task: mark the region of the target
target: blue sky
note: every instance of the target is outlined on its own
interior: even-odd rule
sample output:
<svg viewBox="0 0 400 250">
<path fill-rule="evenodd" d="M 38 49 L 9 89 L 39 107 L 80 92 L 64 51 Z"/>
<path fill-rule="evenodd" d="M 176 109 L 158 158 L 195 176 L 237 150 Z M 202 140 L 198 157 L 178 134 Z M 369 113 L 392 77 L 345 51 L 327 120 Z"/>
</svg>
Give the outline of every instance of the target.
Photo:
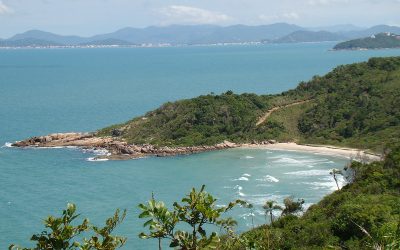
<svg viewBox="0 0 400 250">
<path fill-rule="evenodd" d="M 6 38 L 16 33 L 23 32 L 30 29 L 39 29 L 62 34 L 75 34 L 85 36 L 101 33 L 111 32 L 124 27 L 144 27 L 154 25 L 185 24 L 215 24 L 219 25 L 244 24 L 252 25 L 267 24 L 278 22 L 286 22 L 308 27 L 325 26 L 350 23 L 364 27 L 379 24 L 400 25 L 400 0 L 277 0 L 188 0 L 0 0 L 0 37 Z"/>
</svg>

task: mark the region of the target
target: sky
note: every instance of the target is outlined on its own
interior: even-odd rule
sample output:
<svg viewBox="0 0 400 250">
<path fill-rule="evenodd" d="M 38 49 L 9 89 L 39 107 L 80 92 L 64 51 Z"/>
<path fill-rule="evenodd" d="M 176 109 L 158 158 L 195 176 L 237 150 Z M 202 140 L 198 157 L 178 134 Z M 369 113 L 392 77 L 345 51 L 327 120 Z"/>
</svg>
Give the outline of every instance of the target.
<svg viewBox="0 0 400 250">
<path fill-rule="evenodd" d="M 96 34 L 112 32 L 121 28 L 132 27 L 163 26 L 173 24 L 183 24 L 187 25 L 202 24 L 214 24 L 224 26 L 236 24 L 259 25 L 280 22 L 285 22 L 306 27 L 317 27 L 344 24 L 352 24 L 363 27 L 368 27 L 379 24 L 384 24 L 400 26 L 400 0 L 263 0 L 0 0 L 0 37 L 5 38 L 32 29 L 38 29 L 65 35 L 71 35 L 90 36 Z"/>
</svg>

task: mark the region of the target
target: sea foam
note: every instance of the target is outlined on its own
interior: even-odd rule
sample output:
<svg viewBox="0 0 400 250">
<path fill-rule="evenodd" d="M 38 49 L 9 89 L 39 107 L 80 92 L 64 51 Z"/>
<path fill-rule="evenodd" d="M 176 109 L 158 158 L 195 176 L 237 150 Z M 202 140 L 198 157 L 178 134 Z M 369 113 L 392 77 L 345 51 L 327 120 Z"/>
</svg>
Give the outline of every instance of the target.
<svg viewBox="0 0 400 250">
<path fill-rule="evenodd" d="M 274 183 L 279 182 L 279 179 L 276 178 L 270 175 L 266 175 L 261 179 L 255 179 L 259 181 L 276 182 Z"/>
<path fill-rule="evenodd" d="M 85 153 L 89 153 L 93 154 L 97 156 L 110 156 L 111 154 L 108 150 L 104 149 L 83 149 L 84 154 Z"/>
<path fill-rule="evenodd" d="M 239 158 L 241 159 L 252 159 L 255 157 L 251 156 L 245 156 L 243 157 Z"/>
<path fill-rule="evenodd" d="M 90 162 L 102 162 L 107 161 L 110 159 L 100 158 L 93 157 L 85 159 Z"/>
<path fill-rule="evenodd" d="M 330 170 L 307 170 L 305 171 L 296 171 L 284 173 L 284 174 L 288 175 L 305 176 L 324 176 L 329 175 Z"/>
<path fill-rule="evenodd" d="M 5 145 L 1 147 L 4 148 L 9 148 L 13 147 L 12 144 L 13 143 L 7 142 L 4 144 Z"/>
<path fill-rule="evenodd" d="M 241 177 L 233 180 L 234 181 L 249 181 L 249 178 L 248 178 L 244 176 Z"/>
<path fill-rule="evenodd" d="M 237 193 L 240 197 L 245 197 L 246 195 L 242 192 L 240 191 L 243 189 L 242 186 L 237 185 L 233 188 L 237 190 L 236 194 Z"/>
</svg>

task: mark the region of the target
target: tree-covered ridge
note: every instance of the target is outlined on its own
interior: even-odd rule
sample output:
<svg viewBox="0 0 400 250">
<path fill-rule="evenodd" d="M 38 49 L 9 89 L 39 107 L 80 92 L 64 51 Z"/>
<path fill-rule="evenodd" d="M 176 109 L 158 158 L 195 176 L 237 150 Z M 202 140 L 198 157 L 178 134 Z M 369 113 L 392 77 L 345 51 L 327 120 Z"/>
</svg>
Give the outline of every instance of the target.
<svg viewBox="0 0 400 250">
<path fill-rule="evenodd" d="M 347 168 L 348 178 L 353 181 L 341 189 L 327 196 L 317 204 L 312 206 L 300 217 L 292 215 L 283 215 L 272 223 L 244 233 L 241 238 L 246 239 L 249 249 L 400 249 L 400 148 L 395 146 L 383 162 L 376 162 L 368 164 L 354 162 Z M 242 243 L 228 237 L 222 245 L 220 249 L 245 249 Z"/>
<path fill-rule="evenodd" d="M 356 39 L 340 43 L 336 45 L 333 49 L 335 50 L 339 50 L 366 49 L 372 49 L 395 48 L 400 48 L 400 35 L 398 35 L 390 33 L 379 33 L 379 34 L 371 36 L 371 37 Z"/>
<path fill-rule="evenodd" d="M 100 134 L 110 134 L 119 135 L 130 143 L 140 144 L 167 145 L 180 145 L 184 146 L 203 145 L 210 145 L 219 143 L 225 140 L 238 141 L 247 140 L 251 138 L 250 133 L 254 131 L 257 118 L 261 115 L 263 110 L 268 108 L 266 97 L 258 96 L 254 94 L 247 94 L 237 95 L 229 91 L 220 95 L 206 95 L 187 100 L 183 100 L 171 103 L 166 103 L 159 108 L 146 114 L 145 116 L 134 119 L 124 124 L 110 127 L 100 131 Z"/>
</svg>

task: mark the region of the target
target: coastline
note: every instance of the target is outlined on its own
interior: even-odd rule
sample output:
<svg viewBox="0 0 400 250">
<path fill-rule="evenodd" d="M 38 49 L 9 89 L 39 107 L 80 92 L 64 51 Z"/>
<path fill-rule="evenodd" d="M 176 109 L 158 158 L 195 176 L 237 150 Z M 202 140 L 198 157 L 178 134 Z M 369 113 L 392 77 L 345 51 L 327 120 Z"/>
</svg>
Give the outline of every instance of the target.
<svg viewBox="0 0 400 250">
<path fill-rule="evenodd" d="M 306 152 L 322 155 L 327 155 L 341 157 L 357 161 L 364 162 L 380 161 L 382 156 L 373 154 L 365 150 L 352 148 L 339 147 L 327 145 L 303 145 L 292 142 L 286 143 L 280 143 L 274 140 L 270 140 L 262 142 L 258 142 L 237 144 L 227 141 L 211 146 L 172 147 L 165 146 L 163 147 L 158 147 L 146 144 L 142 145 L 138 145 L 130 144 L 117 138 L 109 137 L 99 137 L 94 133 L 73 133 L 60 133 L 37 137 L 32 137 L 22 141 L 18 141 L 7 146 L 26 148 L 32 147 L 39 148 L 77 147 L 86 150 L 103 151 L 97 157 L 93 157 L 92 161 L 99 160 L 121 160 L 136 159 L 151 156 L 163 157 L 170 156 L 183 155 L 234 148 L 253 149 L 259 149 Z"/>
<path fill-rule="evenodd" d="M 336 156 L 342 157 L 353 160 L 365 162 L 379 161 L 383 158 L 379 155 L 373 154 L 361 149 L 349 148 L 332 146 L 328 145 L 304 145 L 290 142 L 288 143 L 262 144 L 244 144 L 239 148 L 254 149 L 264 149 L 273 150 L 292 151 L 305 152 L 323 155 Z"/>
</svg>

